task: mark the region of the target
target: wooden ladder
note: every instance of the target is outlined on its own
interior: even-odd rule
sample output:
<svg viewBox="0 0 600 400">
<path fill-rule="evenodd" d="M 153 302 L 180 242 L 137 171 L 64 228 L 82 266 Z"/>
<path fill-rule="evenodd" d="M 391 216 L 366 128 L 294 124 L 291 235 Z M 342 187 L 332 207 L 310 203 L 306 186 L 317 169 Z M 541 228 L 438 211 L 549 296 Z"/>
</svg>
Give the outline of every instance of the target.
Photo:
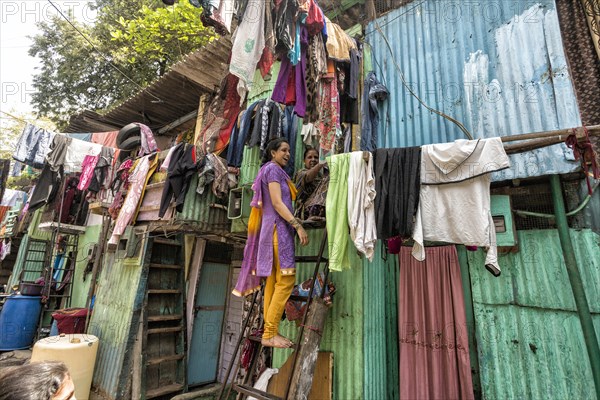
<svg viewBox="0 0 600 400">
<path fill-rule="evenodd" d="M 163 237 L 148 237 L 148 245 L 151 250 L 149 259 L 145 261 L 144 267 L 148 269 L 146 292 L 142 310 L 141 347 L 142 351 L 141 372 L 141 399 L 148 399 L 185 391 L 187 378 L 185 346 L 185 306 L 183 254 L 182 244 L 179 240 L 167 239 Z"/>
<path fill-rule="evenodd" d="M 324 231 L 318 254 L 314 256 L 295 256 L 296 263 L 315 263 L 311 286 L 308 296 L 290 296 L 290 300 L 302 301 L 307 303 L 292 354 L 290 355 L 292 368 L 284 398 L 254 388 L 250 383 L 254 371 L 263 348 L 260 337 L 250 335 L 250 329 L 247 329 L 251 320 L 257 317 L 253 312 L 249 312 L 244 321 L 234 352 L 232 359 L 225 376 L 218 400 L 228 399 L 231 390 L 238 392 L 237 400 L 248 395 L 260 400 L 305 399 L 310 390 L 317 359 L 316 354 L 318 350 L 327 314 L 329 308 L 322 299 L 326 291 L 329 268 L 328 259 L 323 256 L 327 242 L 327 233 Z M 250 365 L 244 380 L 241 384 L 234 383 L 229 389 L 224 397 L 226 386 L 237 359 L 234 376 L 236 376 L 241 364 L 241 353 L 239 359 L 237 355 L 242 343 L 246 338 L 257 343 Z M 320 298 L 313 298 L 316 283 L 322 264 L 324 276 Z M 252 299 L 251 310 L 258 310 L 259 315 L 262 311 L 262 307 L 255 307 L 258 292 L 254 292 Z"/>
</svg>

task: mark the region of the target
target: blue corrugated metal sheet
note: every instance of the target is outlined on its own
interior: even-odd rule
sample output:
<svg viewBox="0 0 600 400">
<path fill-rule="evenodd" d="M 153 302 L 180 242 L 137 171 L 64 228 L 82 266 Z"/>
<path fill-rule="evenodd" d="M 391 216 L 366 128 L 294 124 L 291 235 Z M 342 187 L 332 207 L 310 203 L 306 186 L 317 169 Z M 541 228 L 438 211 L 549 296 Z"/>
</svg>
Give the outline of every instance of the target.
<svg viewBox="0 0 600 400">
<path fill-rule="evenodd" d="M 554 230 L 518 231 L 520 252 L 499 256 L 502 273 L 501 278 L 494 278 L 483 268 L 484 256 L 482 252 L 468 254 L 468 259 L 471 279 L 482 390 L 484 398 L 526 398 L 591 399 L 595 398 L 589 361 L 583 336 L 562 254 L 558 233 Z M 600 332 L 600 293 L 597 289 L 600 285 L 600 257 L 599 236 L 589 230 L 576 231 L 571 229 L 571 236 L 590 308 L 593 313 L 596 330 Z"/>
<path fill-rule="evenodd" d="M 365 310 L 363 308 L 363 264 L 354 251 L 350 254 L 351 269 L 343 272 L 330 272 L 330 278 L 336 285 L 337 291 L 333 301 L 333 305 L 329 312 L 321 343 L 320 350 L 333 352 L 333 398 L 340 400 L 363 398 L 364 382 L 364 341 L 363 323 Z M 308 230 L 310 242 L 306 247 L 296 246 L 298 255 L 318 255 L 323 230 Z M 296 284 L 311 278 L 314 268 L 314 264 L 297 264 Z M 280 333 L 295 340 L 297 332 L 296 324 L 285 321 L 280 324 Z M 274 350 L 274 367 L 281 367 L 290 351 Z"/>
<path fill-rule="evenodd" d="M 408 84 L 429 105 L 461 121 L 476 138 L 510 135 L 575 127 L 581 125 L 577 103 L 563 50 L 554 0 L 544 0 L 534 3 L 502 1 L 494 2 L 466 2 L 426 0 L 407 4 L 370 23 L 366 29 L 366 41 L 373 47 L 374 71 L 390 92 L 389 100 L 381 107 L 382 121 L 378 134 L 378 146 L 390 148 L 448 142 L 466 137 L 456 125 L 426 110 L 402 85 L 401 76 L 393 61 L 397 62 Z M 571 155 L 563 144 L 511 156 L 512 168 L 495 175 L 495 180 L 577 171 L 577 164 L 567 160 Z M 392 48 L 393 56 L 376 24 L 380 26 Z"/>
<path fill-rule="evenodd" d="M 120 399 L 127 398 L 127 388 L 125 383 L 129 377 L 132 359 L 137 354 L 131 354 L 132 346 L 137 334 L 142 300 L 145 290 L 147 276 L 143 275 L 142 260 L 145 251 L 140 251 L 140 258 L 124 258 L 124 250 L 116 253 L 109 253 L 105 260 L 97 286 L 93 313 L 90 322 L 88 333 L 97 336 L 100 340 L 93 380 L 93 389 L 109 399 Z M 130 227 L 124 236 L 128 236 Z"/>
</svg>

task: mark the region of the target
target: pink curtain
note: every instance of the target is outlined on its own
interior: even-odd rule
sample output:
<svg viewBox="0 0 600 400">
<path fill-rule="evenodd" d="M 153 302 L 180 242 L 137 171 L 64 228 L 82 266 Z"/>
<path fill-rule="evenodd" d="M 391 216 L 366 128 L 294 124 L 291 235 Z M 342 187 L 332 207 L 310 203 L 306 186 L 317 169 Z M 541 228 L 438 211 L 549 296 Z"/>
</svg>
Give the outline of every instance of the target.
<svg viewBox="0 0 600 400">
<path fill-rule="evenodd" d="M 400 398 L 413 400 L 424 399 L 474 399 L 471 374 L 466 321 L 460 269 L 456 250 L 454 246 L 426 247 L 426 259 L 422 262 L 417 261 L 411 254 L 411 247 L 402 247 L 399 257 L 400 267 L 399 300 Z"/>
</svg>

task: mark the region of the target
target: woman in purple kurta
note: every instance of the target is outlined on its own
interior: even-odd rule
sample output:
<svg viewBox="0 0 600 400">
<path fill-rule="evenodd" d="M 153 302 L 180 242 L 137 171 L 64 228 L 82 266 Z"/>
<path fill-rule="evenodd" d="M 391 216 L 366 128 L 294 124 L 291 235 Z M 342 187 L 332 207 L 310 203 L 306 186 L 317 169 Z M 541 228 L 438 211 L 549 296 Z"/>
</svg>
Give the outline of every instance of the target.
<svg viewBox="0 0 600 400">
<path fill-rule="evenodd" d="M 251 203 L 252 209 L 248 225 L 248 235 L 241 272 L 233 294 L 240 296 L 246 296 L 260 288 L 260 278 L 266 278 L 265 288 L 263 296 L 265 322 L 262 345 L 273 347 L 290 347 L 292 342 L 278 334 L 278 326 L 286 303 L 295 283 L 295 264 L 294 229 L 297 231 L 301 244 L 305 246 L 308 242 L 307 235 L 301 224 L 292 214 L 292 201 L 295 200 L 296 189 L 287 173 L 283 169 L 289 160 L 290 154 L 290 146 L 284 138 L 276 138 L 269 142 L 265 151 L 264 162 L 253 184 L 254 196 Z"/>
</svg>

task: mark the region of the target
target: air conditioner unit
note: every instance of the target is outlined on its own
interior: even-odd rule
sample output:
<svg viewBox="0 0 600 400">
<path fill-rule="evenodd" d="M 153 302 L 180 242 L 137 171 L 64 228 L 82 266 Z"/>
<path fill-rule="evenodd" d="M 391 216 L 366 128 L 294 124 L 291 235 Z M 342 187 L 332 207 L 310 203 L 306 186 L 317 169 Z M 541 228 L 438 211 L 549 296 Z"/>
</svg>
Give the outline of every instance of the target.
<svg viewBox="0 0 600 400">
<path fill-rule="evenodd" d="M 247 231 L 247 224 L 251 209 L 250 204 L 253 193 L 250 186 L 243 186 L 231 190 L 229 193 L 229 198 L 227 215 L 228 219 L 232 220 L 231 231 L 233 233 L 243 233 Z"/>
</svg>

